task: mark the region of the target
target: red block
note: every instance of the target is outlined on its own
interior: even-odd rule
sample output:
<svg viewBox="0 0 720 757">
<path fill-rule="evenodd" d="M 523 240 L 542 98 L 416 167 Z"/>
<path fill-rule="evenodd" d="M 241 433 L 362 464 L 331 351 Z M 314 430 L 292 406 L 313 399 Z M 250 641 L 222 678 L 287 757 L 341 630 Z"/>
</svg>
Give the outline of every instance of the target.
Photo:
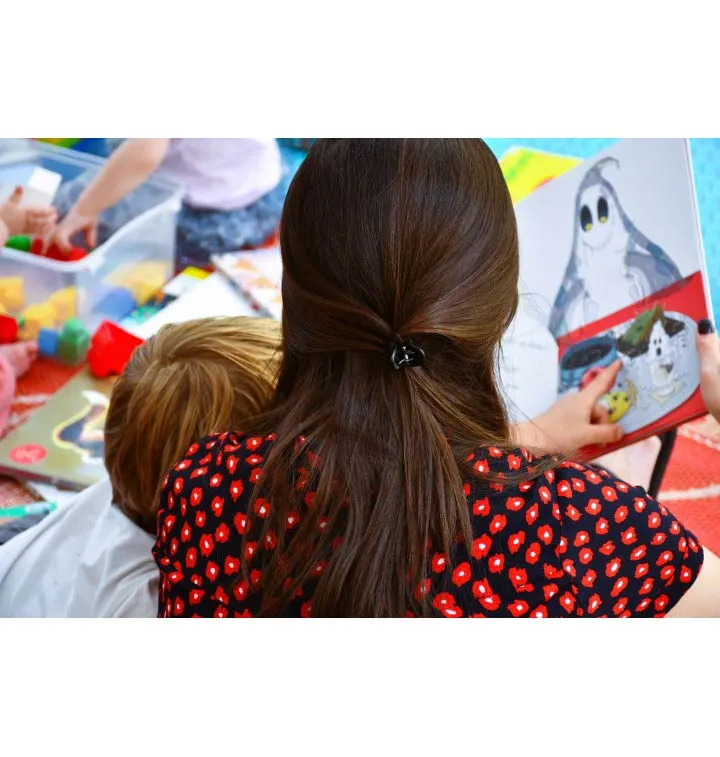
<svg viewBox="0 0 720 757">
<path fill-rule="evenodd" d="M 109 321 L 105 321 L 100 326 L 91 339 L 90 348 L 87 356 L 91 373 L 96 377 L 103 378 L 112 375 L 120 375 L 127 364 L 135 348 L 144 342 L 142 340 Z"/>
<path fill-rule="evenodd" d="M 18 326 L 17 321 L 12 316 L 0 315 L 0 344 L 7 344 L 16 342 L 17 338 Z"/>
<path fill-rule="evenodd" d="M 51 244 L 47 249 L 43 251 L 43 239 L 38 237 L 33 240 L 31 247 L 31 252 L 36 255 L 44 256 L 50 259 L 63 262 L 72 262 L 80 260 L 88 255 L 87 251 L 79 247 L 74 247 L 66 252 L 62 251 L 55 243 Z"/>
<path fill-rule="evenodd" d="M 87 251 L 79 247 L 75 247 L 70 249 L 63 259 L 70 261 L 76 261 L 80 260 L 84 258 L 88 255 Z"/>
</svg>

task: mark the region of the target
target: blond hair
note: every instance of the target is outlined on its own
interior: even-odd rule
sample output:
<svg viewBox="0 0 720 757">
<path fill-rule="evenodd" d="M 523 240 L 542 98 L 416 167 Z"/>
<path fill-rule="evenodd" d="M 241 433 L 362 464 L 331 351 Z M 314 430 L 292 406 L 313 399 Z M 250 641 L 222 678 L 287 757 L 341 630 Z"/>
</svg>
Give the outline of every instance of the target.
<svg viewBox="0 0 720 757">
<path fill-rule="evenodd" d="M 206 319 L 164 326 L 158 333 L 136 349 L 113 390 L 105 427 L 105 461 L 112 487 L 113 501 L 134 523 L 152 534 L 156 534 L 156 518 L 160 489 L 166 474 L 193 442 L 211 433 L 241 429 L 241 425 L 264 409 L 273 392 L 279 355 L 280 331 L 277 322 L 263 319 L 237 317 Z"/>
</svg>

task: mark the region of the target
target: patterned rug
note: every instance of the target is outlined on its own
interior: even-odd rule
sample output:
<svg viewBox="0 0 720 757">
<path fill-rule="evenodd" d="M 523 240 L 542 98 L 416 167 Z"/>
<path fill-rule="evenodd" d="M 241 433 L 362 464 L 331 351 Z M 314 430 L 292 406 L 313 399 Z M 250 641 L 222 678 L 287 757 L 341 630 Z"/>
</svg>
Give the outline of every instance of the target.
<svg viewBox="0 0 720 757">
<path fill-rule="evenodd" d="M 68 367 L 47 359 L 39 357 L 26 376 L 19 379 L 14 403 L 7 427 L 0 436 L 3 437 L 20 425 L 54 393 L 78 371 L 79 367 Z M 37 497 L 30 489 L 11 478 L 0 476 L 0 509 L 36 501 Z"/>
<path fill-rule="evenodd" d="M 709 416 L 679 428 L 676 444 L 663 483 L 660 499 L 700 540 L 712 552 L 720 555 L 720 425 Z"/>
</svg>

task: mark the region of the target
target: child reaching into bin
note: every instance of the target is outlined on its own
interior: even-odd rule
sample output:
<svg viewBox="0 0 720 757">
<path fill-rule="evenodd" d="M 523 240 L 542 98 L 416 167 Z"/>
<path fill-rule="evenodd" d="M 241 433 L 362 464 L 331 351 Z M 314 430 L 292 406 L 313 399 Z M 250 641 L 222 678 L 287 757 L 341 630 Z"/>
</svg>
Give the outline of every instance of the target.
<svg viewBox="0 0 720 757">
<path fill-rule="evenodd" d="M 26 206 L 22 205 L 23 187 L 17 186 L 8 199 L 0 203 L 0 249 L 11 235 L 30 234 L 45 235 L 51 232 L 57 219 L 57 211 L 54 207 Z"/>
<path fill-rule="evenodd" d="M 69 251 L 73 235 L 83 231 L 89 247 L 95 247 L 132 219 L 161 201 L 160 190 L 144 181 L 152 175 L 180 184 L 184 187 L 183 203 L 178 219 L 176 259 L 178 270 L 191 265 L 207 268 L 212 254 L 259 246 L 272 237 L 277 228 L 289 178 L 276 139 L 179 139 L 126 139 L 112 154 L 103 169 L 93 177 L 84 174 L 60 188 L 56 204 L 63 219 L 50 240 Z"/>
<path fill-rule="evenodd" d="M 280 327 L 275 322 L 251 318 L 202 319 L 164 327 L 136 350 L 113 390 L 105 426 L 105 461 L 109 476 L 0 548 L 0 617 L 154 617 L 157 612 L 158 572 L 150 553 L 156 534 L 156 517 L 159 491 L 168 470 L 196 437 L 242 426 L 248 417 L 263 409 L 274 387 Z"/>
</svg>

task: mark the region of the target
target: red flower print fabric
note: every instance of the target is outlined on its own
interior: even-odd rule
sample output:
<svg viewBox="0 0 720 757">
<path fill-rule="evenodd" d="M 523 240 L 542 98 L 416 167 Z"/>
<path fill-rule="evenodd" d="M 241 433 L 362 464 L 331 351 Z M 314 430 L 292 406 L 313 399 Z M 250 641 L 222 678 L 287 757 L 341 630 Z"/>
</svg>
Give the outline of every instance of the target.
<svg viewBox="0 0 720 757">
<path fill-rule="evenodd" d="M 697 578 L 704 556 L 695 536 L 687 531 L 674 516 L 640 489 L 614 479 L 607 471 L 569 461 L 537 478 L 506 486 L 484 484 L 471 476 L 463 482 L 474 533 L 471 544 L 458 543 L 449 555 L 428 545 L 426 578 L 409 590 L 417 601 L 427 602 L 433 615 L 446 618 L 491 617 L 539 618 L 554 617 L 660 617 L 669 612 Z M 161 577 L 158 613 L 160 617 L 253 617 L 259 613 L 262 596 L 262 567 L 281 539 L 272 531 L 243 545 L 243 535 L 253 521 L 261 525 L 273 506 L 267 499 L 258 499 L 248 513 L 252 493 L 274 439 L 225 433 L 195 443 L 167 476 L 158 514 L 159 532 L 153 552 Z M 479 449 L 468 459 L 475 469 L 515 477 L 528 469 L 533 458 L 523 449 L 507 454 L 497 448 Z M 327 561 L 319 562 L 284 613 L 289 616 L 312 617 L 312 584 L 325 572 Z M 301 508 L 288 514 L 284 541 L 292 539 L 314 499 L 309 491 Z M 240 570 L 243 547 L 251 569 L 248 580 L 243 580 Z M 309 476 L 305 468 L 295 473 L 304 486 Z M 332 540 L 333 552 L 342 545 L 341 531 Z"/>
</svg>

